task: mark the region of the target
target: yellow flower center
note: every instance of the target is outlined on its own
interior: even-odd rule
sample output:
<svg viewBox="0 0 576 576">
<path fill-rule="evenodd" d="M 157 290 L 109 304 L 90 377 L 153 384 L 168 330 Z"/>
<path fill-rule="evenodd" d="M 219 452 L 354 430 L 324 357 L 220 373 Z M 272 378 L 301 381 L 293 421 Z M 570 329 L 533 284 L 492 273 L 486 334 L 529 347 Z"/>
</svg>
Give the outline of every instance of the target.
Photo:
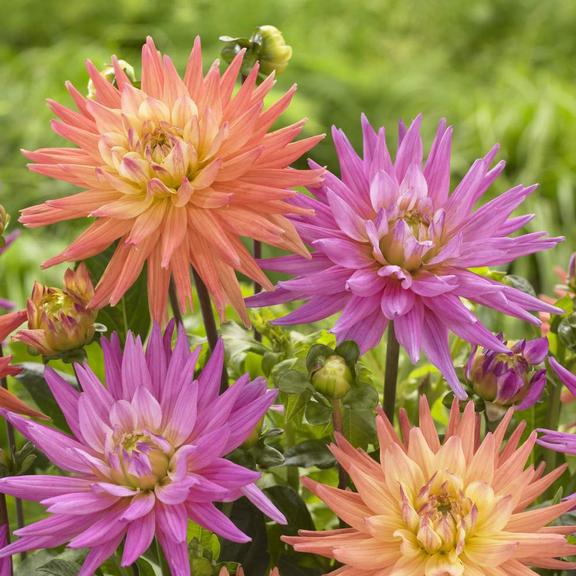
<svg viewBox="0 0 576 576">
<path fill-rule="evenodd" d="M 174 451 L 172 446 L 162 437 L 139 431 L 125 433 L 121 436 L 116 453 L 119 461 L 119 472 L 115 474 L 114 480 L 119 483 L 125 484 L 131 487 L 146 490 L 152 489 L 156 486 L 164 483 L 170 470 L 170 461 Z"/>
<path fill-rule="evenodd" d="M 430 555 L 454 552 L 458 555 L 463 551 L 467 535 L 476 523 L 478 509 L 472 500 L 466 496 L 461 479 L 448 473 L 436 475 L 419 491 L 410 510 L 415 513 L 412 518 L 411 527 L 415 533 L 417 542 L 423 551 Z"/>
</svg>

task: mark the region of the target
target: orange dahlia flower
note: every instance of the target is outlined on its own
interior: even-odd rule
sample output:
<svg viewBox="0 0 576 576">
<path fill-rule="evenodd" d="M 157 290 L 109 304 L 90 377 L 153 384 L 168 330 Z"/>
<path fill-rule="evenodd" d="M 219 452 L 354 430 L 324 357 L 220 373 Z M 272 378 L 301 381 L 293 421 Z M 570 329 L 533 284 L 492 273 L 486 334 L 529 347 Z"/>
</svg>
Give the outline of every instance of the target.
<svg viewBox="0 0 576 576">
<path fill-rule="evenodd" d="M 496 430 L 479 443 L 479 422 L 470 401 L 461 417 L 456 403 L 453 407 L 444 440 L 440 441 L 425 398 L 420 399 L 420 427 L 411 427 L 404 414 L 402 421 L 403 439 L 398 436 L 384 414 L 380 412 L 377 423 L 380 446 L 380 464 L 339 436 L 332 452 L 349 474 L 358 492 L 344 491 L 305 479 L 306 486 L 329 506 L 350 528 L 321 532 L 301 532 L 301 536 L 284 538 L 299 551 L 319 554 L 340 561 L 344 566 L 333 573 L 342 576 L 537 576 L 531 567 L 565 570 L 576 566 L 558 558 L 576 553 L 576 546 L 567 543 L 565 535 L 576 531 L 574 526 L 547 526 L 574 505 L 573 501 L 526 510 L 565 470 L 564 465 L 543 477 L 543 467 L 526 466 L 536 439 L 535 431 L 524 444 L 519 444 L 525 425 L 520 424 L 504 445 L 504 437 L 513 413 L 509 411 Z"/>
<path fill-rule="evenodd" d="M 266 110 L 263 101 L 275 83 L 273 74 L 257 86 L 258 66 L 253 69 L 238 90 L 234 90 L 244 55 L 241 51 L 222 75 L 217 62 L 203 76 L 200 41 L 197 37 L 183 79 L 179 75 L 170 59 L 159 53 L 150 37 L 143 46 L 141 88 L 135 87 L 114 57 L 115 85 L 103 77 L 90 61 L 86 65 L 95 90 L 94 98 L 87 98 L 71 85 L 67 85 L 78 112 L 50 100 L 51 109 L 62 119 L 51 123 L 54 131 L 77 146 L 23 152 L 32 162 L 30 170 L 83 187 L 85 191 L 23 210 L 20 221 L 31 228 L 71 219 L 91 217 L 96 219 L 63 253 L 43 263 L 46 267 L 65 261 L 83 260 L 101 252 L 117 241 L 116 249 L 96 289 L 91 306 L 115 305 L 138 277 L 146 262 L 151 314 L 156 321 L 164 320 L 170 279 L 174 281 L 181 308 L 191 305 L 190 265 L 200 274 L 222 315 L 226 304 L 231 304 L 247 323 L 248 319 L 235 271 L 241 272 L 268 288 L 272 287 L 239 238 L 248 237 L 307 256 L 307 251 L 286 215 L 309 212 L 286 201 L 295 194 L 293 187 L 318 183 L 322 170 L 295 170 L 288 166 L 322 139 L 322 135 L 292 142 L 302 129 L 304 120 L 273 132 L 269 129 L 291 102 L 295 86 Z"/>
</svg>

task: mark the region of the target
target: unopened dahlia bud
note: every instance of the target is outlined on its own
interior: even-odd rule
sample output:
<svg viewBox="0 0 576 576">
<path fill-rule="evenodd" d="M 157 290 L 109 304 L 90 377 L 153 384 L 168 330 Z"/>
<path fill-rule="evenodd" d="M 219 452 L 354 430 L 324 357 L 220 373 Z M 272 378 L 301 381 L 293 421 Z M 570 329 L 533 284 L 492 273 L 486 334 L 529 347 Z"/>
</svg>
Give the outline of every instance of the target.
<svg viewBox="0 0 576 576">
<path fill-rule="evenodd" d="M 45 286 L 36 282 L 27 304 L 28 329 L 20 330 L 13 339 L 23 342 L 29 346 L 32 353 L 49 357 L 68 356 L 74 351 L 79 351 L 92 340 L 95 330 L 96 311 L 87 307 L 94 294 L 94 288 L 86 268 L 82 263 L 75 271 L 68 269 L 65 274 L 63 289 Z"/>
<path fill-rule="evenodd" d="M 510 350 L 509 354 L 484 349 L 474 350 L 468 363 L 467 376 L 472 385 L 474 392 L 487 403 L 496 407 L 505 408 L 513 406 L 520 410 L 529 408 L 538 400 L 546 384 L 546 370 L 541 366 L 548 352 L 548 343 L 546 338 L 539 338 L 531 340 L 523 340 L 513 343 L 507 343 L 500 337 L 502 341 Z"/>
<path fill-rule="evenodd" d="M 119 60 L 115 60 L 116 65 L 125 73 L 132 82 L 136 81 L 134 67 L 124 60 Z M 108 64 L 101 71 L 102 76 L 113 84 L 116 82 L 116 74 L 114 64 Z M 87 92 L 88 98 L 93 99 L 96 97 L 96 88 L 91 78 L 88 83 Z"/>
<path fill-rule="evenodd" d="M 277 75 L 283 73 L 287 67 L 292 55 L 292 47 L 287 45 L 280 30 L 271 25 L 264 25 L 259 27 L 255 34 L 251 38 L 252 42 L 259 44 L 258 59 L 260 63 L 262 73 L 267 75 L 275 71 Z"/>
<path fill-rule="evenodd" d="M 250 38 L 242 37 L 221 36 L 220 40 L 225 44 L 221 51 L 221 56 L 229 64 L 241 50 L 245 49 L 245 54 L 242 69 L 243 76 L 247 76 L 256 62 L 260 63 L 260 76 L 264 77 L 274 72 L 279 75 L 284 72 L 292 55 L 292 47 L 287 45 L 280 30 L 270 25 L 264 25 L 257 28 Z"/>
<path fill-rule="evenodd" d="M 336 399 L 344 397 L 348 392 L 353 384 L 354 378 L 353 374 L 345 359 L 337 355 L 328 356 L 330 357 L 318 359 L 323 365 L 313 372 L 311 381 L 316 390 L 325 396 L 332 399 Z"/>
</svg>

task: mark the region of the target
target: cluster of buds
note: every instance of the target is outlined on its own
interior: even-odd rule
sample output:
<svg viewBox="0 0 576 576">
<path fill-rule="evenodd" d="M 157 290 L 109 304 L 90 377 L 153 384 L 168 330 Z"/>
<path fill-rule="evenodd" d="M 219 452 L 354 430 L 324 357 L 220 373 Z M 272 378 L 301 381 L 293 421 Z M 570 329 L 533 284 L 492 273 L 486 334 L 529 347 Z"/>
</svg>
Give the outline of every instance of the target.
<svg viewBox="0 0 576 576">
<path fill-rule="evenodd" d="M 219 39 L 226 44 L 221 51 L 222 58 L 229 64 L 242 49 L 246 50 L 241 73 L 246 77 L 256 62 L 260 64 L 260 76 L 264 77 L 274 72 L 279 75 L 284 72 L 292 56 L 292 47 L 287 45 L 281 32 L 276 27 L 269 25 L 264 25 L 257 28 L 250 38 L 223 36 Z"/>
<path fill-rule="evenodd" d="M 83 358 L 83 347 L 91 341 L 94 335 L 97 312 L 88 306 L 94 294 L 94 288 L 86 267 L 82 263 L 75 271 L 70 269 L 66 271 L 64 279 L 64 288 L 54 288 L 35 283 L 31 296 L 28 300 L 26 309 L 8 314 L 0 317 L 0 337 L 4 338 L 24 322 L 28 322 L 28 328 L 20 330 L 12 339 L 25 343 L 32 354 L 41 355 L 48 359 L 59 357 L 69 362 Z"/>
<path fill-rule="evenodd" d="M 546 384 L 546 370 L 542 365 L 548 353 L 548 342 L 546 338 L 539 338 L 508 343 L 500 336 L 503 343 L 510 349 L 510 353 L 501 353 L 490 350 L 474 348 L 467 365 L 466 375 L 471 384 L 474 391 L 486 404 L 488 416 L 497 419 L 509 407 L 513 406 L 518 410 L 524 410 L 535 404 L 540 397 Z"/>
</svg>

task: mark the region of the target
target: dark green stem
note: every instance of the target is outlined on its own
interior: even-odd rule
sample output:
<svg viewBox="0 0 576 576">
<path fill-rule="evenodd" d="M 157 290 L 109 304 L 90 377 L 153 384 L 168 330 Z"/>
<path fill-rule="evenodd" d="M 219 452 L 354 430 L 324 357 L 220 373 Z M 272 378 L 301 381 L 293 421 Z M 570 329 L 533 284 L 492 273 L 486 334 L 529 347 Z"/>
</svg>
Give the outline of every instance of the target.
<svg viewBox="0 0 576 576">
<path fill-rule="evenodd" d="M 389 420 L 393 424 L 396 404 L 396 395 L 398 372 L 400 347 L 395 335 L 393 322 L 389 321 L 388 329 L 385 375 L 384 392 L 384 410 Z"/>
<path fill-rule="evenodd" d="M 210 347 L 212 351 L 214 350 L 218 341 L 218 335 L 215 318 L 213 312 L 209 293 L 203 281 L 197 272 L 193 270 L 194 279 L 197 291 L 207 338 Z M 220 392 L 223 393 L 228 387 L 228 378 L 226 366 L 224 364 L 221 380 Z"/>
<path fill-rule="evenodd" d="M 262 255 L 262 246 L 260 241 L 253 240 L 253 255 L 255 259 L 260 259 Z M 262 286 L 257 282 L 255 280 L 253 286 L 254 290 L 254 294 L 258 294 L 262 290 Z M 255 328 L 254 333 L 254 337 L 256 341 L 261 342 L 262 340 L 262 336 Z"/>
<path fill-rule="evenodd" d="M 183 324 L 183 316 L 179 304 L 174 282 L 173 279 L 170 280 L 169 295 L 170 302 L 174 317 L 178 325 L 179 324 Z"/>
<path fill-rule="evenodd" d="M 135 562 L 131 567 L 133 575 L 134 576 L 140 576 L 140 571 L 138 566 Z"/>
</svg>

